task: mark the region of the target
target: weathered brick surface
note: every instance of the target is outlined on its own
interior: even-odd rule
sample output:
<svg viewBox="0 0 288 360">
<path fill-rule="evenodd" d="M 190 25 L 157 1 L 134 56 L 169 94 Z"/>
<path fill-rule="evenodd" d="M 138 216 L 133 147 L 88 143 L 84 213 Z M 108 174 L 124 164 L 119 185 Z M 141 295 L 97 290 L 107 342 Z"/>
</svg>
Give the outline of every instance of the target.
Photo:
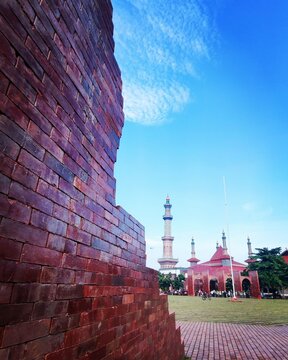
<svg viewBox="0 0 288 360">
<path fill-rule="evenodd" d="M 144 229 L 140 223 L 115 203 L 116 181 L 114 177 L 114 165 L 124 122 L 120 72 L 114 57 L 112 8 L 110 0 L 2 0 L 0 6 L 0 246 L 0 359 L 49 359 L 181 359 L 183 352 L 179 330 L 175 330 L 175 318 L 168 313 L 167 298 L 159 296 L 157 273 L 146 267 Z"/>
</svg>

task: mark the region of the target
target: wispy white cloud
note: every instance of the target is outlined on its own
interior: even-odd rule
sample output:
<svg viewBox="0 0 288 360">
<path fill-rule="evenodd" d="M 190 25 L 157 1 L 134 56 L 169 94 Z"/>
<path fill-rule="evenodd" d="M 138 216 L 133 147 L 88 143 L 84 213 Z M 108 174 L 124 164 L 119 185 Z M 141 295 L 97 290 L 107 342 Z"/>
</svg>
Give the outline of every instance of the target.
<svg viewBox="0 0 288 360">
<path fill-rule="evenodd" d="M 256 207 L 256 204 L 253 202 L 247 202 L 243 204 L 242 205 L 242 209 L 246 212 L 250 213 L 254 211 L 255 211 Z"/>
<path fill-rule="evenodd" d="M 264 219 L 273 215 L 274 210 L 273 209 L 271 206 L 261 206 L 255 202 L 251 201 L 245 202 L 247 203 L 242 204 L 242 208 L 245 212 L 254 217 L 260 219 Z"/>
<path fill-rule="evenodd" d="M 190 96 L 189 89 L 178 84 L 172 84 L 168 87 L 154 86 L 145 85 L 131 82 L 127 82 L 123 90 L 125 114 L 128 119 L 133 122 L 144 123 L 148 125 L 160 124 L 167 120 L 170 111 L 176 112 L 180 110 L 183 105 L 187 102 Z"/>
<path fill-rule="evenodd" d="M 112 3 L 114 7 L 114 20 L 116 51 L 116 57 L 122 72 L 124 103 L 124 112 L 127 120 L 149 125 L 162 123 L 170 119 L 171 114 L 180 110 L 193 98 L 189 83 L 190 79 L 199 80 L 200 76 L 201 61 L 209 61 L 213 55 L 213 50 L 215 43 L 216 32 L 207 10 L 196 0 L 183 0 L 179 1 L 159 0 L 155 1 L 139 0 L 116 0 Z"/>
<path fill-rule="evenodd" d="M 153 250 L 155 248 L 162 248 L 163 244 L 161 240 L 160 239 L 152 238 L 146 238 L 146 245 L 148 249 Z"/>
</svg>

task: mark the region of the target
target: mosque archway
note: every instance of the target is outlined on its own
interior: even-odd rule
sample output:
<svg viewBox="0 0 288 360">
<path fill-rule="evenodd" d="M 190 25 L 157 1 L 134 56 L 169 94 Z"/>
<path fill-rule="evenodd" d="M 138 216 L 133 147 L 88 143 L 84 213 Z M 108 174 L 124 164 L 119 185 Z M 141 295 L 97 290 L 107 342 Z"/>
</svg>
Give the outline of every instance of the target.
<svg viewBox="0 0 288 360">
<path fill-rule="evenodd" d="M 210 292 L 213 291 L 218 291 L 218 280 L 216 279 L 211 279 L 210 282 Z"/>
<path fill-rule="evenodd" d="M 242 282 L 242 289 L 244 293 L 245 291 L 245 294 L 250 294 L 251 282 L 250 283 L 249 279 L 244 279 Z"/>
<path fill-rule="evenodd" d="M 202 279 L 195 279 L 194 283 L 194 287 L 195 295 L 198 295 L 199 290 L 203 291 L 203 283 Z"/>
</svg>

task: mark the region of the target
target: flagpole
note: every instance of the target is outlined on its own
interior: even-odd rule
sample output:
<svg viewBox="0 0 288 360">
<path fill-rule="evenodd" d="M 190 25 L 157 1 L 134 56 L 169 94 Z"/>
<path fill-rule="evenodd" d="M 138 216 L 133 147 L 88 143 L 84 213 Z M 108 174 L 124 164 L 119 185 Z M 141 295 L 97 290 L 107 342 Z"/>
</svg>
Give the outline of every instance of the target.
<svg viewBox="0 0 288 360">
<path fill-rule="evenodd" d="M 228 217 L 228 207 L 227 200 L 226 185 L 225 176 L 223 176 L 224 195 L 225 204 L 225 217 L 227 232 L 227 243 L 228 247 L 230 250 L 229 252 L 230 262 L 231 275 L 232 281 L 233 297 L 234 301 L 236 298 L 235 285 L 234 280 L 233 267 L 231 253 L 230 242 L 229 226 Z"/>
</svg>

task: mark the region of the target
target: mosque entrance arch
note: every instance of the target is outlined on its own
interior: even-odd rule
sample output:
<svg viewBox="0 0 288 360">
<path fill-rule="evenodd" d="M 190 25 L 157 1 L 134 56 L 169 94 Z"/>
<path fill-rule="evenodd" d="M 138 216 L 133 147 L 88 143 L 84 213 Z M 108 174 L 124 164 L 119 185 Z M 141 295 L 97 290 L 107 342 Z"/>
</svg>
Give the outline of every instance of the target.
<svg viewBox="0 0 288 360">
<path fill-rule="evenodd" d="M 203 291 L 203 283 L 202 279 L 195 279 L 194 283 L 194 287 L 195 295 L 198 295 L 199 290 Z"/>
<path fill-rule="evenodd" d="M 242 288 L 243 292 L 247 295 L 245 296 L 250 296 L 251 281 L 250 283 L 249 279 L 244 279 L 242 282 Z"/>
<path fill-rule="evenodd" d="M 216 279 L 211 279 L 210 282 L 210 292 L 213 291 L 218 291 L 218 280 Z"/>
</svg>

